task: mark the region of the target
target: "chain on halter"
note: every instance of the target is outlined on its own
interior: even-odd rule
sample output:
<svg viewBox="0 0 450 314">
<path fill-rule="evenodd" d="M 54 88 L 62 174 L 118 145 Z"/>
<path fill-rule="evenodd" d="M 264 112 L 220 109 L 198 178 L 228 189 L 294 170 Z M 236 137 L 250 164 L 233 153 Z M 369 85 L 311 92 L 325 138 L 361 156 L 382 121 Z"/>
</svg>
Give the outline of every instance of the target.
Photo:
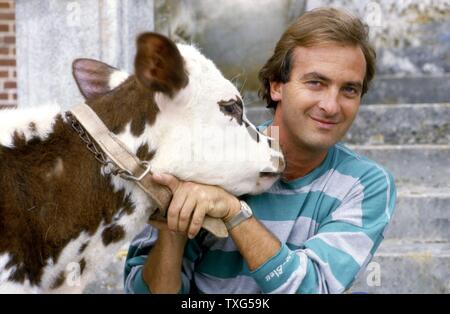
<svg viewBox="0 0 450 314">
<path fill-rule="evenodd" d="M 109 164 L 111 171 L 105 174 L 113 174 L 114 176 L 118 175 L 125 178 L 133 175 L 128 171 L 120 168 L 113 162 L 107 159 L 101 149 L 98 148 L 89 135 L 84 129 L 83 127 L 73 115 L 71 112 L 66 112 L 66 117 L 71 123 L 72 128 L 75 130 L 81 139 L 86 145 L 87 149 L 92 153 L 97 161 L 104 166 L 104 169 L 108 169 Z"/>
</svg>

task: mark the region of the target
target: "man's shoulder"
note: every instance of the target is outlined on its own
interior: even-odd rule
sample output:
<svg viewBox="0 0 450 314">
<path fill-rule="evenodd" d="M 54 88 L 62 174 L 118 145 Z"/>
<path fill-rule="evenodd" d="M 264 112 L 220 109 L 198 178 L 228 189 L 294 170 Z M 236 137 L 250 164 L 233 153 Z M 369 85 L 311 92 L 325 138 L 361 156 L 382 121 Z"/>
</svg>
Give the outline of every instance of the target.
<svg viewBox="0 0 450 314">
<path fill-rule="evenodd" d="M 392 179 L 393 177 L 391 173 L 386 167 L 371 159 L 363 155 L 348 147 L 342 143 L 338 143 L 334 146 L 335 152 L 335 157 L 332 166 L 336 170 L 342 173 L 362 180 L 366 178 L 372 178 L 375 176 L 382 176 L 387 178 Z"/>
</svg>

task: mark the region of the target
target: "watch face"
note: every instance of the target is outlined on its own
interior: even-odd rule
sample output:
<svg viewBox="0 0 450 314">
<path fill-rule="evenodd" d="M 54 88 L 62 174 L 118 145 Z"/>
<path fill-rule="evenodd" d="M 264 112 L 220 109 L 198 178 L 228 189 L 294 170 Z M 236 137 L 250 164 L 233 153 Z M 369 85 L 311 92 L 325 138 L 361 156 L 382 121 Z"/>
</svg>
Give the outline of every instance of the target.
<svg viewBox="0 0 450 314">
<path fill-rule="evenodd" d="M 252 212 L 251 208 L 244 202 L 241 202 L 241 207 L 243 214 L 247 217 L 251 217 L 253 213 Z"/>
</svg>

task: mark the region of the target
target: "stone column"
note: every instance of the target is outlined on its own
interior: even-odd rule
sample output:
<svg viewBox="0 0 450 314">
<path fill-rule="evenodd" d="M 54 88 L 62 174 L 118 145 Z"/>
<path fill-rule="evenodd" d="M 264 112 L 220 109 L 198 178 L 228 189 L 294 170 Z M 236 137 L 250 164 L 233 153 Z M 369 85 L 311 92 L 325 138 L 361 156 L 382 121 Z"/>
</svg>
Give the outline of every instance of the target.
<svg viewBox="0 0 450 314">
<path fill-rule="evenodd" d="M 135 39 L 137 34 L 143 31 L 149 31 L 154 29 L 154 17 L 153 0 L 76 0 L 70 1 L 48 0 L 35 1 L 23 0 L 17 0 L 16 5 L 17 32 L 18 102 L 21 107 L 42 105 L 48 103 L 57 103 L 66 109 L 83 100 L 72 77 L 71 63 L 74 59 L 82 57 L 98 59 L 109 64 L 132 73 L 132 68 L 135 51 Z"/>
</svg>

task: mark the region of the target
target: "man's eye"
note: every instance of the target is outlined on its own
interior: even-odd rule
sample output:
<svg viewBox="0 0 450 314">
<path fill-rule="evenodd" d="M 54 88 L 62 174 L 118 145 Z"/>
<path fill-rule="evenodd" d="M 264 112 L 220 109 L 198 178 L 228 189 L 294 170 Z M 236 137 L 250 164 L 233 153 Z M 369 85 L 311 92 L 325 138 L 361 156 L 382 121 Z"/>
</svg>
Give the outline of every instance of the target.
<svg viewBox="0 0 450 314">
<path fill-rule="evenodd" d="M 322 82 L 320 81 L 308 81 L 307 84 L 312 87 L 320 87 L 322 84 Z"/>
<path fill-rule="evenodd" d="M 344 90 L 347 93 L 354 95 L 358 94 L 358 92 L 355 88 L 351 87 L 345 87 Z"/>
</svg>

